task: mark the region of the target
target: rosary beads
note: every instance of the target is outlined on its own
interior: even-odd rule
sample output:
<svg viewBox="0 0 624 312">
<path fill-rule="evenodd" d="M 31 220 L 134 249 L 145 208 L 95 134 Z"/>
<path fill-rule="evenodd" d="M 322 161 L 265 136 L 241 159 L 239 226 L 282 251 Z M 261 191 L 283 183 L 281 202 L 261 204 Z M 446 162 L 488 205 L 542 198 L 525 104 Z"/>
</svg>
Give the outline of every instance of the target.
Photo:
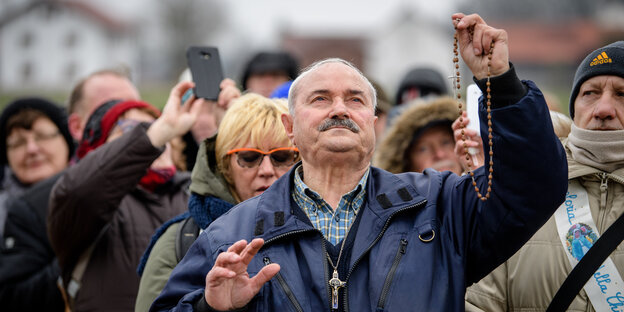
<svg viewBox="0 0 624 312">
<path fill-rule="evenodd" d="M 478 198 L 484 201 L 490 198 L 492 188 L 493 170 L 493 142 L 491 112 L 491 92 L 490 85 L 492 52 L 493 54 L 494 43 L 491 42 L 488 56 L 488 64 L 486 96 L 487 113 L 489 156 L 489 170 L 487 191 L 485 195 L 481 194 L 474 177 L 474 173 L 470 162 L 471 158 L 468 152 L 465 135 L 465 126 L 462 112 L 462 108 L 460 88 L 459 56 L 458 51 L 458 36 L 456 31 L 454 35 L 454 47 L 453 51 L 454 55 L 453 62 L 456 73 L 453 85 L 458 103 L 459 111 L 459 119 L 464 153 L 468 169 L 468 173 L 471 177 L 473 186 Z"/>
</svg>

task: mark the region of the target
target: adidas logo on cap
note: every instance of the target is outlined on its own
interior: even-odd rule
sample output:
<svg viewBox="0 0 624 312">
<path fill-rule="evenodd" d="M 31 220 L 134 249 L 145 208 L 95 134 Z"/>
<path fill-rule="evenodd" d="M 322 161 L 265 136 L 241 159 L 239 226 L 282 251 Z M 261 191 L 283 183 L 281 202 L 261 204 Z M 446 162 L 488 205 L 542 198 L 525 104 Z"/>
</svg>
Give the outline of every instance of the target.
<svg viewBox="0 0 624 312">
<path fill-rule="evenodd" d="M 612 63 L 612 59 L 608 57 L 608 55 L 604 51 L 600 54 L 595 58 L 594 58 L 590 64 L 590 67 L 596 65 L 608 63 Z"/>
</svg>

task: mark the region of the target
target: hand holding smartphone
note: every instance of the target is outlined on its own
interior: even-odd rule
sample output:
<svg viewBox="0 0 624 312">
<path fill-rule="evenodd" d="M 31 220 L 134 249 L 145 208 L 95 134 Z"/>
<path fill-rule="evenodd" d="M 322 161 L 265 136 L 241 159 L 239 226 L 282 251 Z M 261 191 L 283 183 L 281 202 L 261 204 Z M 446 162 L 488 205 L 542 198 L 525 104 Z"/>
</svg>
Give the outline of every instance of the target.
<svg viewBox="0 0 624 312">
<path fill-rule="evenodd" d="M 186 57 L 188 66 L 190 69 L 193 80 L 195 84 L 194 92 L 197 98 L 204 98 L 208 100 L 216 101 L 220 92 L 220 84 L 223 79 L 223 75 L 219 53 L 217 47 L 206 47 L 192 46 L 187 49 Z"/>
</svg>

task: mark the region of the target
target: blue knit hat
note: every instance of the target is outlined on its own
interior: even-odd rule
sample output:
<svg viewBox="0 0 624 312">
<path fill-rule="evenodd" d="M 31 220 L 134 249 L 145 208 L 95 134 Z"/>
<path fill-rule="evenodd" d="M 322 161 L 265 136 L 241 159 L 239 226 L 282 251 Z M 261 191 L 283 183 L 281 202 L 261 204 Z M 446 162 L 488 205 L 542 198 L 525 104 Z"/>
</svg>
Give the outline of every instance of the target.
<svg viewBox="0 0 624 312">
<path fill-rule="evenodd" d="M 593 77 L 601 75 L 614 75 L 624 78 L 624 41 L 617 41 L 592 52 L 584 59 L 577 69 L 574 79 L 572 92 L 570 97 L 569 110 L 571 118 L 574 118 L 574 104 L 580 88 L 584 82 Z"/>
</svg>

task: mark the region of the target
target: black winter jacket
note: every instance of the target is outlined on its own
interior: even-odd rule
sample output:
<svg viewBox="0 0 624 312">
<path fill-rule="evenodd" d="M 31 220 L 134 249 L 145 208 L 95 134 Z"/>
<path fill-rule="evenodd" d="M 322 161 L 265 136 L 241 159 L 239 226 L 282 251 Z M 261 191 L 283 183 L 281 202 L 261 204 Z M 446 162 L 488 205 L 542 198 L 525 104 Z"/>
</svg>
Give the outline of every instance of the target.
<svg viewBox="0 0 624 312">
<path fill-rule="evenodd" d="M 8 208 L 8 213 L 5 231 L 5 238 L 8 243 L 0 249 L 0 305 L 3 311 L 63 311 L 64 307 L 62 296 L 56 284 L 60 271 L 55 255 L 48 239 L 46 228 L 46 217 L 48 209 L 48 200 L 51 190 L 59 175 L 56 175 L 35 185 L 14 201 Z"/>
</svg>

